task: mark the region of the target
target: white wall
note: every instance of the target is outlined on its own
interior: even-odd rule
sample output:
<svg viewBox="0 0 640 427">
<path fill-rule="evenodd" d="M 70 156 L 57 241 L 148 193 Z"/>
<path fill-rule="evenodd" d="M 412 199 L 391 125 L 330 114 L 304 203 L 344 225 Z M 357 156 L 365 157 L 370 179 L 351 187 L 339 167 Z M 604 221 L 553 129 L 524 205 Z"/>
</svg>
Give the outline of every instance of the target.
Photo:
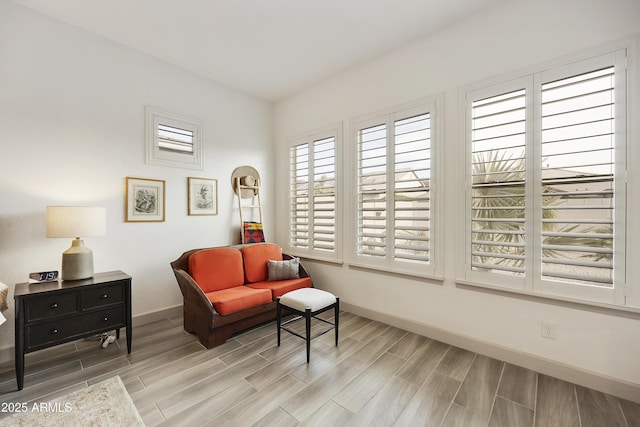
<svg viewBox="0 0 640 427">
<path fill-rule="evenodd" d="M 316 285 L 340 295 L 342 301 L 367 310 L 393 316 L 531 356 L 564 364 L 601 376 L 640 386 L 640 315 L 595 309 L 589 307 L 472 289 L 455 284 L 457 261 L 464 255 L 459 244 L 464 205 L 460 190 L 464 188 L 464 143 L 460 136 L 458 88 L 482 80 L 510 73 L 624 38 L 638 36 L 640 17 L 640 2 L 633 0 L 600 1 L 596 0 L 543 0 L 539 1 L 512 1 L 376 60 L 343 73 L 276 104 L 275 125 L 277 149 L 276 164 L 278 188 L 287 187 L 288 153 L 286 145 L 291 136 L 344 122 L 345 149 L 351 148 L 349 125 L 352 118 L 438 93 L 445 93 L 444 164 L 444 284 L 354 268 L 306 260 Z M 638 212 L 640 154 L 637 127 L 633 123 L 629 143 L 630 165 L 636 169 L 629 170 L 630 212 Z M 638 215 L 629 215 L 629 282 L 637 287 L 640 279 L 636 265 L 640 252 Z M 558 340 L 541 338 L 541 320 L 557 323 Z M 638 86 L 632 86 L 630 122 L 638 124 Z M 277 220 L 277 238 L 282 243 L 287 242 L 288 220 L 281 214 Z M 276 198 L 278 206 L 287 206 L 287 193 L 279 192 Z"/>
<path fill-rule="evenodd" d="M 45 237 L 45 206 L 69 204 L 106 206 L 107 210 L 107 235 L 102 237 L 86 238 L 84 243 L 94 251 L 95 271 L 123 270 L 133 277 L 133 316 L 182 304 L 182 298 L 168 263 L 191 248 L 239 243 L 239 218 L 230 179 L 233 168 L 249 164 L 259 171 L 263 180 L 267 238 L 272 228 L 273 210 L 272 193 L 273 169 L 272 139 L 273 105 L 240 93 L 174 66 L 4 0 L 0 0 L 0 281 L 8 284 L 12 292 L 14 283 L 26 282 L 29 272 L 60 269 L 61 253 L 70 246 L 71 239 L 49 239 Z M 145 164 L 145 136 L 144 109 L 146 105 L 201 119 L 205 129 L 205 171 L 198 171 Z M 126 176 L 166 180 L 166 221 L 159 223 L 124 223 Z M 218 178 L 219 216 L 187 216 L 187 176 Z M 11 320 L 0 327 L 0 349 L 13 345 L 13 303 L 11 299 L 11 309 L 3 314 Z"/>
</svg>

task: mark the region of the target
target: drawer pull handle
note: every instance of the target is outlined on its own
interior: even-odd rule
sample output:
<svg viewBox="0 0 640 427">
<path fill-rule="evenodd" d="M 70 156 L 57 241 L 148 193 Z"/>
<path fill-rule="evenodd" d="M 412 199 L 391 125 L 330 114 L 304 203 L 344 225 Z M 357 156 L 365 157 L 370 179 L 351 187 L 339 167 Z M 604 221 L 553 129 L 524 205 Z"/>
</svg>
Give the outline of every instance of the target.
<svg viewBox="0 0 640 427">
<path fill-rule="evenodd" d="M 107 322 L 109 320 L 108 317 L 103 317 L 102 321 L 105 322 Z"/>
<path fill-rule="evenodd" d="M 52 329 L 51 332 L 50 330 L 51 334 L 56 334 L 58 333 L 58 329 L 54 329 L 56 328 Z"/>
<path fill-rule="evenodd" d="M 52 303 L 50 306 L 50 308 L 54 309 L 59 307 L 58 303 Z"/>
<path fill-rule="evenodd" d="M 100 297 L 103 299 L 107 299 L 108 298 L 108 294 L 104 294 Z"/>
</svg>

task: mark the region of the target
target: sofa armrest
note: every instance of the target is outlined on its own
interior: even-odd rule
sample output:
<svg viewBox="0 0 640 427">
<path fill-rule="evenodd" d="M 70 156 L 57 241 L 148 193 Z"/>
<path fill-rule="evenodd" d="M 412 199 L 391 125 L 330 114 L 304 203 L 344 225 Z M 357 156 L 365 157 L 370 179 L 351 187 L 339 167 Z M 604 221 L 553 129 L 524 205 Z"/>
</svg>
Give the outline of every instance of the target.
<svg viewBox="0 0 640 427">
<path fill-rule="evenodd" d="M 301 278 L 310 277 L 307 271 L 303 265 L 301 261 L 299 264 L 299 277 Z M 283 260 L 288 260 L 293 258 L 295 257 L 289 254 L 283 253 L 282 254 Z"/>
<path fill-rule="evenodd" d="M 173 270 L 185 302 L 192 306 L 198 307 L 199 311 L 209 314 L 207 316 L 212 323 L 214 319 L 218 314 L 212 304 L 199 286 L 187 272 L 181 269 L 175 269 Z"/>
</svg>

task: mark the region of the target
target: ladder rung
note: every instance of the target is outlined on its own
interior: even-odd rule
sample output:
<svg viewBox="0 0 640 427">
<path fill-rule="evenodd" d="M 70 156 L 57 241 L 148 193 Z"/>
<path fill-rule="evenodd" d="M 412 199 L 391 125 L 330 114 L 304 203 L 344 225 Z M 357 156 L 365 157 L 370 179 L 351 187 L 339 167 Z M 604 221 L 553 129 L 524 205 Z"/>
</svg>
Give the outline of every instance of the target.
<svg viewBox="0 0 640 427">
<path fill-rule="evenodd" d="M 262 210 L 260 194 L 260 187 L 259 180 L 255 180 L 255 185 L 245 185 L 240 183 L 240 177 L 236 177 L 236 182 L 235 182 L 237 190 L 236 193 L 238 197 L 238 202 L 239 212 L 241 224 L 244 224 L 243 211 L 245 209 L 258 209 L 259 217 L 259 222 L 262 223 Z M 257 204 L 243 205 L 242 202 L 243 197 L 242 190 L 249 190 L 253 192 L 254 196 L 257 196 Z M 241 226 L 241 242 L 245 244 L 245 235 Z M 255 202 L 255 199 L 250 201 Z"/>
</svg>

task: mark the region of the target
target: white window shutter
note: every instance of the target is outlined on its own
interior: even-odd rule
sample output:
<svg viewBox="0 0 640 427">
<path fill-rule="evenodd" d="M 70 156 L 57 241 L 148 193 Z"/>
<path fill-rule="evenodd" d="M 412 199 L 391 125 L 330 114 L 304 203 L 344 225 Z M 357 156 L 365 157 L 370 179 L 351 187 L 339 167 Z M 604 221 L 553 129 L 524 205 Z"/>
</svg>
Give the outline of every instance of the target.
<svg viewBox="0 0 640 427">
<path fill-rule="evenodd" d="M 428 263 L 430 259 L 430 221 L 431 143 L 431 120 L 429 112 L 400 120 L 394 121 L 394 192 L 393 202 L 394 216 L 394 243 L 393 258 L 399 260 Z"/>
<path fill-rule="evenodd" d="M 338 236 L 339 210 L 337 185 L 338 179 L 337 170 L 338 166 L 337 149 L 339 131 L 335 129 L 295 140 L 290 148 L 289 246 L 292 251 L 299 255 L 331 260 L 337 259 L 338 254 Z"/>
<path fill-rule="evenodd" d="M 433 169 L 434 117 L 436 101 L 362 120 L 354 125 L 356 144 L 355 182 L 355 249 L 352 263 L 364 266 L 413 275 L 433 276 L 437 274 L 432 255 Z"/>
<path fill-rule="evenodd" d="M 613 287 L 613 278 L 615 133 L 614 66 L 542 84 L 542 133 L 541 137 L 542 187 L 541 207 L 542 211 L 542 274 L 544 279 L 566 281 L 592 285 Z"/>
<path fill-rule="evenodd" d="M 472 149 L 471 170 L 472 193 L 471 198 L 471 268 L 476 271 L 487 271 L 504 274 L 522 276 L 524 272 L 525 250 L 525 191 L 526 163 L 525 154 L 526 132 L 526 91 L 522 89 L 472 101 L 471 151 Z"/>
</svg>

